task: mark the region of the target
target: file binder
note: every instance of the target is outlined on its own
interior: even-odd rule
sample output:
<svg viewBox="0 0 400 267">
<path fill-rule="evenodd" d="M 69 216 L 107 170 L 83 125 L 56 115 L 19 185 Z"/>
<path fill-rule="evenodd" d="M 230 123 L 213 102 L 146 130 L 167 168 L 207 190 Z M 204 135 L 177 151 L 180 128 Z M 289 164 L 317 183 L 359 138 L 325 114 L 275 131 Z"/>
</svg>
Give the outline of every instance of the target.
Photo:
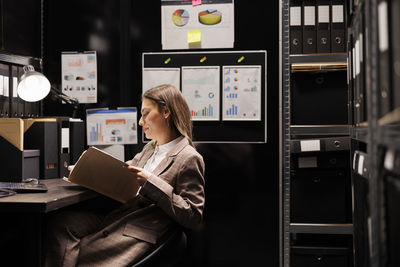
<svg viewBox="0 0 400 267">
<path fill-rule="evenodd" d="M 303 53 L 306 54 L 312 53 L 316 53 L 316 21 L 315 0 L 304 0 L 303 3 Z"/>
<path fill-rule="evenodd" d="M 393 60 L 391 69 L 392 77 L 392 100 L 393 100 L 392 104 L 394 109 L 400 108 L 400 89 L 399 91 L 400 85 L 400 46 L 399 48 L 400 40 L 400 0 L 392 0 L 390 9 L 391 11 L 391 23 L 392 27 L 391 27 L 391 46 L 392 58 Z"/>
<path fill-rule="evenodd" d="M 344 11 L 344 0 L 331 0 L 331 9 L 332 13 L 331 20 L 331 52 L 335 53 L 336 52 L 345 52 L 345 34 Z"/>
<path fill-rule="evenodd" d="M 57 133 L 59 147 L 58 148 L 59 161 L 58 167 L 59 165 L 59 177 L 68 177 L 69 174 L 68 167 L 70 164 L 70 127 L 69 118 L 67 117 L 57 117 L 58 129 L 58 135 Z"/>
<path fill-rule="evenodd" d="M 0 118 L 3 117 L 4 117 L 3 108 L 4 105 L 6 101 L 4 95 L 4 84 L 3 86 L 4 77 L 1 73 L 0 71 Z"/>
<path fill-rule="evenodd" d="M 353 47 L 352 40 L 352 34 L 350 29 L 347 33 L 347 55 L 348 53 L 347 62 L 347 74 L 348 94 L 348 123 L 351 125 L 355 124 L 354 115 L 354 95 L 353 74 L 353 62 L 352 45 Z"/>
<path fill-rule="evenodd" d="M 379 93 L 378 98 L 380 103 L 379 108 L 379 116 L 381 117 L 386 114 L 391 110 L 390 97 L 390 79 L 389 77 L 390 73 L 389 66 L 390 68 L 389 60 L 390 62 L 389 53 L 389 48 L 388 9 L 388 4 L 386 0 L 380 0 L 378 6 L 378 19 L 379 59 Z"/>
<path fill-rule="evenodd" d="M 77 121 L 78 120 L 70 120 L 70 164 L 73 164 L 72 165 L 76 163 L 80 156 L 86 148 L 85 143 L 86 138 L 85 133 L 86 135 L 85 126 L 85 122 L 81 120 Z"/>
<path fill-rule="evenodd" d="M 41 179 L 54 178 L 59 178 L 59 170 L 58 166 L 59 158 L 58 150 L 59 146 L 58 131 L 58 123 L 55 119 L 44 121 L 42 121 L 46 119 L 40 119 L 36 120 L 32 119 L 24 120 L 24 122 L 29 125 L 25 127 L 26 129 L 24 136 L 24 145 L 26 149 L 40 149 L 40 166 L 39 170 Z"/>
<path fill-rule="evenodd" d="M 291 0 L 290 3 L 290 54 L 302 54 L 303 52 L 302 45 L 303 47 L 302 34 L 302 1 L 300 0 Z"/>
<path fill-rule="evenodd" d="M 317 3 L 317 15 L 318 13 L 317 20 L 317 53 L 330 53 L 331 51 L 331 44 L 330 21 L 330 0 L 319 0 Z"/>
<path fill-rule="evenodd" d="M 2 117 L 9 117 L 9 110 L 10 106 L 9 99 L 9 69 L 8 65 L 2 64 L 0 62 L 0 75 L 3 77 L 0 80 L 2 83 L 2 92 L 1 99 L 0 99 L 2 103 L 2 110 L 0 110 L 0 113 Z"/>
<path fill-rule="evenodd" d="M 365 52 L 364 46 L 365 42 L 364 39 L 365 37 L 364 32 L 365 28 L 364 17 L 364 13 L 361 13 L 359 18 L 358 29 L 358 50 L 359 56 L 359 85 L 361 94 L 360 97 L 361 104 L 360 109 L 361 114 L 360 118 L 362 122 L 368 121 L 367 120 L 368 116 L 367 103 L 365 80 L 365 65 L 364 50 Z"/>
<path fill-rule="evenodd" d="M 356 112 L 356 122 L 357 124 L 362 122 L 362 97 L 363 99 L 360 83 L 360 58 L 358 28 L 359 30 L 358 20 L 355 20 L 353 26 L 354 29 L 353 34 L 354 47 L 353 48 L 354 59 L 355 81 L 354 86 L 355 84 L 355 94 L 356 100 L 355 104 Z"/>
<path fill-rule="evenodd" d="M 10 80 L 10 101 L 11 99 L 10 105 L 11 103 L 10 109 L 10 113 L 12 117 L 21 117 L 24 115 L 24 111 L 23 100 L 19 98 L 17 93 L 18 79 L 18 71 L 17 66 L 11 66 L 11 75 L 12 73 Z"/>
</svg>

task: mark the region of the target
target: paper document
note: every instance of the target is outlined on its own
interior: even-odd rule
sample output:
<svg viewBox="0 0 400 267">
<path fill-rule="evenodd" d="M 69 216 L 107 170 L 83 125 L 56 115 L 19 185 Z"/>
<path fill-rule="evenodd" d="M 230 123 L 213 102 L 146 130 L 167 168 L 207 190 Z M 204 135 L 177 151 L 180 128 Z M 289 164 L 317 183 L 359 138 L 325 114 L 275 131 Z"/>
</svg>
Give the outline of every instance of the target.
<svg viewBox="0 0 400 267">
<path fill-rule="evenodd" d="M 68 178 L 69 181 L 85 187 L 118 201 L 124 203 L 136 196 L 139 189 L 139 185 L 135 174 L 128 169 L 127 168 L 128 164 L 94 147 L 91 147 L 82 154 Z"/>
<path fill-rule="evenodd" d="M 97 60 L 96 51 L 88 51 L 83 53 L 73 52 L 62 52 L 61 63 L 61 68 L 62 92 L 69 96 L 77 99 L 81 103 L 97 103 Z"/>
</svg>

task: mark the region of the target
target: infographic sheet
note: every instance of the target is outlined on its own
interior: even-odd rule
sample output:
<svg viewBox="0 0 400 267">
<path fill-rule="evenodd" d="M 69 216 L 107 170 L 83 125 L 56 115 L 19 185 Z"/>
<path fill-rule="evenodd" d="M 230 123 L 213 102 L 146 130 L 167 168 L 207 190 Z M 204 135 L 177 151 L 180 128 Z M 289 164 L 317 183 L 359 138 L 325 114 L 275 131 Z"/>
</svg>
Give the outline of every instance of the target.
<svg viewBox="0 0 400 267">
<path fill-rule="evenodd" d="M 192 118 L 193 121 L 206 120 L 219 120 L 220 114 L 220 95 L 219 91 L 220 85 L 220 66 L 206 66 L 202 67 L 186 66 L 182 68 L 182 93 L 188 103 Z"/>
<path fill-rule="evenodd" d="M 223 66 L 222 110 L 223 120 L 261 120 L 261 66 L 248 66 Z"/>
<path fill-rule="evenodd" d="M 77 99 L 81 103 L 97 103 L 97 65 L 96 52 L 94 51 L 80 53 L 74 52 L 63 52 L 61 60 L 61 70 L 62 92 L 69 96 Z"/>
<path fill-rule="evenodd" d="M 147 91 L 147 90 L 160 85 L 165 84 L 169 84 L 173 85 L 178 89 L 180 90 L 180 68 L 143 68 L 142 87 L 143 92 Z"/>
</svg>

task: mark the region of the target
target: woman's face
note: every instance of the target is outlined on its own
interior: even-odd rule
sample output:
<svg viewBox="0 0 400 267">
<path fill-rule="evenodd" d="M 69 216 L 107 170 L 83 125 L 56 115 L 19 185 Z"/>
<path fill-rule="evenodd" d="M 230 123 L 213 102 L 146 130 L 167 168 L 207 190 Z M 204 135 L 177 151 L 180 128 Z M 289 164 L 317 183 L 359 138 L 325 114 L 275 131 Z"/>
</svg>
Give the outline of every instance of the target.
<svg viewBox="0 0 400 267">
<path fill-rule="evenodd" d="M 168 114 L 164 112 L 160 112 L 157 105 L 154 101 L 144 98 L 142 102 L 142 106 L 141 111 L 142 115 L 139 121 L 139 125 L 143 127 L 143 131 L 148 139 L 153 139 L 157 141 L 160 141 L 169 129 L 166 118 Z"/>
</svg>

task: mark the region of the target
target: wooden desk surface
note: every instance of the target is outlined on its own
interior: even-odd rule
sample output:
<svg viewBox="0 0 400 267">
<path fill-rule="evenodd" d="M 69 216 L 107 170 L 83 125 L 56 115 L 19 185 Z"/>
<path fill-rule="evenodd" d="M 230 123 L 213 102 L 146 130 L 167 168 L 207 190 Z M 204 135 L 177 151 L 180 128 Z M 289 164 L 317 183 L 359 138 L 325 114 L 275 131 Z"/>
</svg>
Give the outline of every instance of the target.
<svg viewBox="0 0 400 267">
<path fill-rule="evenodd" d="M 45 193 L 19 193 L 13 196 L 0 198 L 0 212 L 33 212 L 46 213 L 64 207 L 68 206 L 99 196 L 99 194 L 83 187 L 73 184 L 57 178 L 58 179 L 44 179 L 39 182 L 46 184 L 49 190 Z"/>
</svg>

